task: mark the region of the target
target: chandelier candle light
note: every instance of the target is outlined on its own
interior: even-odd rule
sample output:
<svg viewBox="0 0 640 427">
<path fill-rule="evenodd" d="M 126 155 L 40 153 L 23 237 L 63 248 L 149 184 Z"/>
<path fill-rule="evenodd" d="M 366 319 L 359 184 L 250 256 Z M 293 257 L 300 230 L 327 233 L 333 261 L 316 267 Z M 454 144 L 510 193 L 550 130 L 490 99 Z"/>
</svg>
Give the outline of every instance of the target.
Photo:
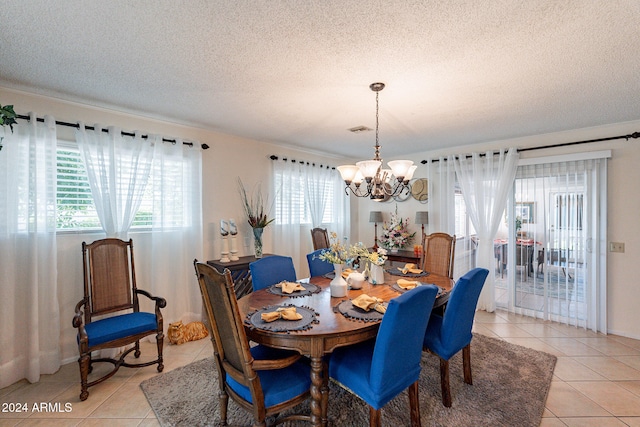
<svg viewBox="0 0 640 427">
<path fill-rule="evenodd" d="M 417 167 L 411 160 L 396 160 L 387 162 L 390 169 L 382 169 L 383 160 L 380 156 L 379 133 L 379 92 L 386 87 L 384 83 L 377 82 L 370 85 L 370 89 L 376 93 L 376 122 L 375 151 L 373 159 L 358 162 L 354 165 L 343 165 L 337 167 L 346 185 L 345 192 L 348 196 L 349 192 L 358 197 L 368 197 L 375 201 L 380 201 L 391 196 L 401 196 L 404 192 L 407 196 L 411 190 L 409 183 Z M 362 186 L 363 181 L 367 184 Z"/>
</svg>

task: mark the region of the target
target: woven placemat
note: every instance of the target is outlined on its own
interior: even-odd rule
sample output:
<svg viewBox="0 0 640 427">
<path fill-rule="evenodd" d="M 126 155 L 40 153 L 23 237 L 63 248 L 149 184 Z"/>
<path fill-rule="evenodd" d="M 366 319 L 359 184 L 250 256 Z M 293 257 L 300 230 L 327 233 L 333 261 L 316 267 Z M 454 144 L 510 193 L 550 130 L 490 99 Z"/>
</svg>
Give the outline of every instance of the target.
<svg viewBox="0 0 640 427">
<path fill-rule="evenodd" d="M 397 283 L 393 283 L 390 288 L 400 293 L 403 293 L 408 291 L 410 289 L 404 289 L 400 287 Z M 446 292 L 444 288 L 438 286 L 438 292 L 436 297 L 438 297 Z M 422 285 L 428 285 L 425 283 L 420 283 L 419 286 Z"/>
<path fill-rule="evenodd" d="M 403 273 L 400 269 L 396 268 L 392 268 L 385 270 L 387 272 L 395 276 L 410 277 L 414 278 L 417 277 L 423 277 L 428 275 L 429 273 L 424 271 L 420 273 Z"/>
<path fill-rule="evenodd" d="M 351 300 L 344 300 L 337 305 L 335 309 L 342 314 L 347 318 L 351 320 L 355 320 L 367 322 L 377 322 L 382 320 L 383 314 L 375 310 L 365 311 L 362 309 L 353 305 Z M 388 303 L 384 303 L 385 307 Z"/>
<path fill-rule="evenodd" d="M 285 297 L 289 297 L 293 298 L 298 297 L 309 296 L 313 294 L 321 292 L 321 288 L 317 285 L 309 283 L 299 283 L 306 289 L 302 291 L 301 290 L 290 293 L 284 293 L 281 287 L 278 287 L 276 283 L 267 288 L 267 292 L 268 291 L 273 294 Z"/>
<path fill-rule="evenodd" d="M 269 331 L 280 332 L 287 332 L 299 330 L 306 330 L 311 329 L 314 323 L 320 323 L 317 319 L 318 313 L 309 307 L 303 306 L 297 306 L 293 304 L 286 304 L 284 305 L 277 305 L 267 306 L 248 314 L 245 320 L 245 324 L 250 327 Z M 264 313 L 272 312 L 282 307 L 290 307 L 292 306 L 296 307 L 296 312 L 302 315 L 302 319 L 295 321 L 279 319 L 272 322 L 264 322 L 260 316 Z"/>
</svg>

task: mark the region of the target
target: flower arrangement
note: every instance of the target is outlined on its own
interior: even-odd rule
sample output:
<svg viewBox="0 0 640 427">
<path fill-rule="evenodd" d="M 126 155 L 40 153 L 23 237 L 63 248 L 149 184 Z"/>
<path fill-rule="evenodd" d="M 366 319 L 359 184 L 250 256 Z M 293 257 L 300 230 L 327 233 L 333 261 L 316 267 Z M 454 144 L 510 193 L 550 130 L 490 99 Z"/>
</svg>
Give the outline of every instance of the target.
<svg viewBox="0 0 640 427">
<path fill-rule="evenodd" d="M 329 236 L 330 244 L 329 248 L 322 251 L 318 257 L 320 259 L 326 262 L 333 264 L 344 264 L 352 258 L 353 250 L 344 243 L 339 240 L 335 232 L 330 232 Z"/>
<path fill-rule="evenodd" d="M 378 248 L 376 252 L 369 253 L 368 260 L 374 265 L 378 265 L 383 266 L 387 259 L 387 253 L 386 249 L 382 248 Z"/>
<path fill-rule="evenodd" d="M 268 219 L 268 211 L 265 210 L 263 197 L 259 187 L 252 192 L 251 197 L 249 197 L 240 178 L 238 178 L 238 186 L 243 205 L 244 210 L 247 217 L 247 221 L 252 228 L 263 228 L 267 226 L 276 219 L 276 218 Z"/>
<path fill-rule="evenodd" d="M 407 230 L 409 220 L 408 218 L 404 219 L 399 217 L 397 213 L 397 205 L 396 207 L 396 212 L 391 214 L 391 220 L 383 223 L 383 232 L 379 240 L 382 246 L 391 249 L 400 249 L 411 243 L 415 236 L 415 232 L 411 233 Z"/>
</svg>

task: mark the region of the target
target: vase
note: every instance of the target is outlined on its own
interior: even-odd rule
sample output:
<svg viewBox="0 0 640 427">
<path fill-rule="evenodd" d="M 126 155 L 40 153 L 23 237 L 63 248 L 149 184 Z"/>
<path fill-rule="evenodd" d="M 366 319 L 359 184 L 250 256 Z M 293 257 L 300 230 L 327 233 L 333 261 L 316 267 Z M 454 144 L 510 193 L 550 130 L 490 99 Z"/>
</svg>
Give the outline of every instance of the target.
<svg viewBox="0 0 640 427">
<path fill-rule="evenodd" d="M 347 295 L 348 286 L 346 280 L 342 277 L 342 273 L 344 264 L 333 264 L 334 266 L 335 277 L 331 280 L 330 285 L 330 291 L 331 297 L 343 297 Z"/>
<path fill-rule="evenodd" d="M 397 248 L 391 248 L 390 251 L 392 253 L 398 253 L 399 249 Z"/>
<path fill-rule="evenodd" d="M 370 276 L 369 280 L 371 284 L 380 284 L 384 283 L 384 271 L 383 266 L 374 264 L 372 264 L 370 270 Z"/>
<path fill-rule="evenodd" d="M 253 228 L 254 240 L 255 258 L 262 258 L 263 254 L 263 247 L 262 238 L 263 230 L 265 229 L 261 228 L 257 227 L 258 228 Z"/>
</svg>

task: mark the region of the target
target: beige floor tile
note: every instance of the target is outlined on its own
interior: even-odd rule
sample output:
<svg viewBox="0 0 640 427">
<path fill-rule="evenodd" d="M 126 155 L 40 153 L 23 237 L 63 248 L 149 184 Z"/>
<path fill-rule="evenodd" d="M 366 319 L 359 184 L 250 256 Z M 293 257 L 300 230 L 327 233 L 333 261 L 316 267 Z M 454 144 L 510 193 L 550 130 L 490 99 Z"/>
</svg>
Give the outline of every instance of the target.
<svg viewBox="0 0 640 427">
<path fill-rule="evenodd" d="M 558 357 L 567 356 L 559 350 L 545 343 L 538 338 L 530 337 L 532 338 L 506 337 L 504 340 L 508 342 L 540 351 L 557 356 Z"/>
<path fill-rule="evenodd" d="M 581 381 L 585 380 L 592 381 L 596 380 L 601 381 L 605 381 L 608 379 L 593 370 L 575 360 L 574 358 L 566 357 L 558 357 L 554 371 L 554 375 L 563 381 Z"/>
<path fill-rule="evenodd" d="M 564 334 L 569 337 L 600 337 L 604 335 L 593 332 L 594 331 L 587 330 L 573 326 L 556 323 L 550 322 L 549 326 L 556 329 Z"/>
<path fill-rule="evenodd" d="M 545 323 L 518 323 L 517 326 L 527 332 L 536 337 L 566 337 L 567 335 Z"/>
<path fill-rule="evenodd" d="M 491 330 L 487 328 L 485 324 L 475 323 L 472 328 L 472 332 L 495 338 L 499 337 L 496 333 Z"/>
<path fill-rule="evenodd" d="M 610 380 L 640 380 L 640 371 L 629 366 L 611 357 L 591 356 L 586 356 L 584 357 L 575 357 L 574 359 Z"/>
<path fill-rule="evenodd" d="M 614 356 L 615 359 L 637 370 L 640 370 L 640 356 Z"/>
<path fill-rule="evenodd" d="M 542 337 L 541 340 L 562 352 L 568 356 L 602 356 L 603 354 L 597 350 L 572 338 Z"/>
<path fill-rule="evenodd" d="M 625 423 L 614 417 L 575 417 L 571 418 L 562 418 L 560 419 L 566 426 L 571 427 L 626 427 Z"/>
<path fill-rule="evenodd" d="M 566 417 L 589 416 L 611 416 L 612 414 L 608 412 L 601 406 L 576 389 L 564 382 L 552 382 L 546 404 L 546 408 L 559 418 Z"/>
<path fill-rule="evenodd" d="M 81 421 L 78 425 L 78 427 L 106 427 L 104 426 L 113 427 L 135 427 L 140 425 L 141 421 L 140 419 L 110 418 L 106 418 L 102 419 L 98 418 L 89 418 Z"/>
<path fill-rule="evenodd" d="M 614 335 L 607 335 L 607 337 L 615 341 L 619 342 L 632 348 L 640 350 L 640 340 L 633 339 L 631 338 Z"/>
<path fill-rule="evenodd" d="M 612 382 L 597 382 L 586 381 L 582 382 L 571 382 L 570 385 L 595 401 L 606 410 L 614 416 L 640 416 L 640 397 Z"/>
<path fill-rule="evenodd" d="M 622 387 L 638 396 L 640 396 L 640 381 L 614 381 L 616 384 Z"/>
<path fill-rule="evenodd" d="M 48 418 L 52 419 L 59 418 L 86 418 L 112 395 L 118 391 L 124 384 L 122 381 L 110 381 L 109 380 L 89 388 L 89 397 L 84 401 L 80 401 L 79 397 L 80 391 L 80 383 L 74 384 L 55 398 L 50 401 L 57 402 L 63 407 L 68 403 L 72 404 L 70 413 L 44 413 L 33 414 L 30 418 Z"/>
<path fill-rule="evenodd" d="M 566 427 L 566 423 L 565 425 L 560 419 L 556 418 L 543 418 L 540 423 L 540 427 Z"/>
<path fill-rule="evenodd" d="M 640 356 L 640 350 L 628 346 L 607 337 L 594 337 L 586 338 L 576 338 L 576 340 L 596 349 L 602 353 L 609 356 L 624 356 L 628 355 L 635 356 Z"/>
<path fill-rule="evenodd" d="M 620 417 L 620 420 L 630 427 L 640 427 L 640 417 Z"/>
<path fill-rule="evenodd" d="M 138 385 L 126 383 L 115 393 L 107 399 L 91 414 L 89 418 L 121 418 L 124 413 L 129 418 L 137 418 L 141 419 L 146 417 L 151 410 L 148 402 L 142 391 Z"/>
<path fill-rule="evenodd" d="M 77 426 L 81 420 L 77 419 L 34 419 L 30 418 L 25 420 L 18 425 L 20 427 L 24 426 L 33 427 L 70 427 Z"/>
<path fill-rule="evenodd" d="M 532 335 L 520 328 L 516 325 L 512 324 L 503 324 L 496 323 L 492 324 L 484 324 L 485 327 L 501 337 L 532 337 Z"/>
</svg>

